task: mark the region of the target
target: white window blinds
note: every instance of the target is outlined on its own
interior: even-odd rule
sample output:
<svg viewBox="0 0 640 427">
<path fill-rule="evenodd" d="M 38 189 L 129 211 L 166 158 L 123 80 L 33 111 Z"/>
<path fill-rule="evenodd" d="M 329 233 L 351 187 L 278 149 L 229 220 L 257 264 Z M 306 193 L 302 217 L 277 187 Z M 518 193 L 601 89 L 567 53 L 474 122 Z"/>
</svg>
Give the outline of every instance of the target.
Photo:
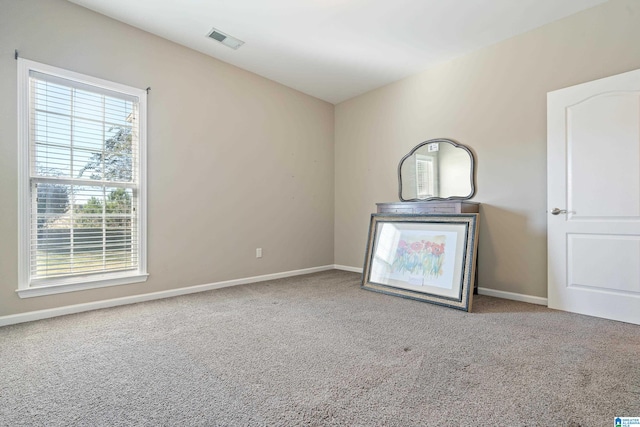
<svg viewBox="0 0 640 427">
<path fill-rule="evenodd" d="M 141 212 L 140 113 L 140 99 L 136 96 L 96 85 L 34 70 L 28 70 L 28 181 L 29 191 L 28 256 L 28 286 L 44 286 L 62 283 L 67 279 L 97 280 L 117 273 L 121 277 L 128 272 L 144 273 L 141 263 Z"/>
<path fill-rule="evenodd" d="M 422 156 L 416 156 L 416 176 L 417 196 L 421 199 L 434 196 L 435 192 L 435 177 L 433 159 L 432 157 Z"/>
</svg>

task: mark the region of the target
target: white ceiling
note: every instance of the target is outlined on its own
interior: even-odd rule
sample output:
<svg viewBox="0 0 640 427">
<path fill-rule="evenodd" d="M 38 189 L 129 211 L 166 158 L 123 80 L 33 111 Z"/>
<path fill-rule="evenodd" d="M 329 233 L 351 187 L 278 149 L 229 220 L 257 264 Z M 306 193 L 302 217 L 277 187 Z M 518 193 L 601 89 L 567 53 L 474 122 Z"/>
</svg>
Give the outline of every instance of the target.
<svg viewBox="0 0 640 427">
<path fill-rule="evenodd" d="M 607 0 L 69 0 L 75 3 L 134 26 L 332 103 L 337 103 L 418 72 L 434 64 L 500 41 L 601 3 Z M 214 27 L 245 42 L 237 51 L 204 36 Z"/>
</svg>

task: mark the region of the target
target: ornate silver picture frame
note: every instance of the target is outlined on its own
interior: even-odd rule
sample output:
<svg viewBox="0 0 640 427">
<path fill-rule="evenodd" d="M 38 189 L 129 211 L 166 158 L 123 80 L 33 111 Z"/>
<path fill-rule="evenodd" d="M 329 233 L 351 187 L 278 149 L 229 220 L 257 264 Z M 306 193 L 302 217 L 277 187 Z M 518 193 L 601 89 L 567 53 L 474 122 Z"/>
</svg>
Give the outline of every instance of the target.
<svg viewBox="0 0 640 427">
<path fill-rule="evenodd" d="M 383 293 L 418 300 L 471 312 L 474 284 L 478 235 L 477 220 L 478 214 L 422 215 L 406 215 L 372 214 L 370 224 L 362 283 L 362 288 Z"/>
</svg>

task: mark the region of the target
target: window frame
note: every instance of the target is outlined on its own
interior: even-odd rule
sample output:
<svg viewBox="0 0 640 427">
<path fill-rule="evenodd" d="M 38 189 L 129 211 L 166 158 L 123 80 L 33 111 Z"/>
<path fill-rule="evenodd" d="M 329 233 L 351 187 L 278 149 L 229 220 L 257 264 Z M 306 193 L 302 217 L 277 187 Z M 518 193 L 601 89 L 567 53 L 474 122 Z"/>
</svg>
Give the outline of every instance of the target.
<svg viewBox="0 0 640 427">
<path fill-rule="evenodd" d="M 71 71 L 18 57 L 17 102 L 18 112 L 18 237 L 19 265 L 17 294 L 22 298 L 34 297 L 89 289 L 144 282 L 148 279 L 147 266 L 147 167 L 146 163 L 147 149 L 147 94 L 146 90 L 136 88 Z M 49 75 L 113 92 L 118 92 L 138 98 L 139 118 L 138 157 L 138 183 L 136 187 L 138 192 L 137 206 L 138 214 L 137 226 L 139 266 L 136 270 L 101 273 L 79 274 L 64 277 L 39 279 L 37 284 L 32 284 L 30 268 L 31 254 L 30 242 L 32 233 L 31 218 L 32 211 L 30 163 L 31 157 L 30 112 L 31 108 L 30 87 L 30 71 Z"/>
</svg>

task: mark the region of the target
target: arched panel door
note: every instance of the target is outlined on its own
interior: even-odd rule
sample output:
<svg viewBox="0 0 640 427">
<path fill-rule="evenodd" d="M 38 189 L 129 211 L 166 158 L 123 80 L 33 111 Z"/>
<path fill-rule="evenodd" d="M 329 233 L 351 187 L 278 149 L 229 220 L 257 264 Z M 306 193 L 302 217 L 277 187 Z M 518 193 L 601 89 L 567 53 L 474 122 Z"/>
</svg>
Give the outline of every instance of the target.
<svg viewBox="0 0 640 427">
<path fill-rule="evenodd" d="M 632 323 L 640 324 L 640 70 L 630 72 L 548 93 L 548 306 L 552 308 Z"/>
</svg>

